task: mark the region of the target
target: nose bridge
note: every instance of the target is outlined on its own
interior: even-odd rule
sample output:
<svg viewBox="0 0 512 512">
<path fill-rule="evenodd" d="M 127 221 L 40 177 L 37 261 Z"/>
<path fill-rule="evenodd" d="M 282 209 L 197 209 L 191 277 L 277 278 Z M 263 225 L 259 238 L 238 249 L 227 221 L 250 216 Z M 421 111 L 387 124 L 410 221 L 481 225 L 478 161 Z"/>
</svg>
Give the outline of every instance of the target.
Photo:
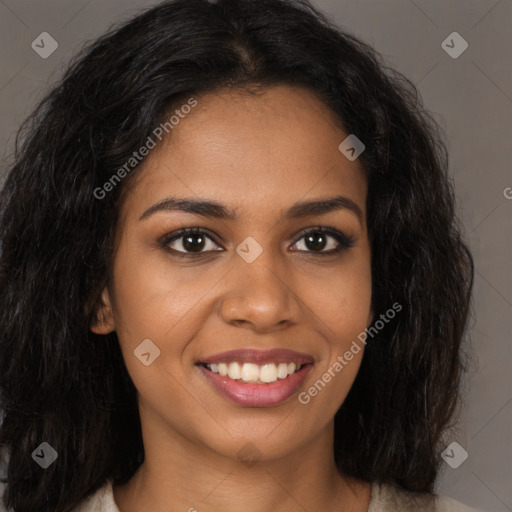
<svg viewBox="0 0 512 512">
<path fill-rule="evenodd" d="M 250 239 L 241 243 L 233 260 L 234 267 L 228 279 L 229 284 L 222 303 L 221 311 L 224 321 L 231 323 L 238 323 L 243 322 L 252 324 L 254 328 L 267 329 L 286 323 L 293 323 L 299 320 L 301 308 L 293 288 L 293 283 L 286 279 L 290 277 L 285 265 L 281 264 L 278 256 L 270 249 L 258 249 Z M 260 252 L 254 259 L 255 251 Z"/>
</svg>

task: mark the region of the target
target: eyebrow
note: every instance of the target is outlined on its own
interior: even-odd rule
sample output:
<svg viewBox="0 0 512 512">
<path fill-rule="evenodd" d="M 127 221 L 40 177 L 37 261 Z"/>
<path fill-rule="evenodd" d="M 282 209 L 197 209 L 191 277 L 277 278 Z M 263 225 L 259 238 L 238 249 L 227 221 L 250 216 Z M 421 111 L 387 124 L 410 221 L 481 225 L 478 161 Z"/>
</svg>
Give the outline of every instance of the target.
<svg viewBox="0 0 512 512">
<path fill-rule="evenodd" d="M 194 198 L 179 198 L 169 197 L 160 201 L 149 208 L 140 216 L 139 221 L 147 218 L 157 212 L 164 211 L 182 211 L 207 217 L 233 221 L 237 219 L 237 212 L 216 201 L 210 200 L 202 200 Z M 297 202 L 281 216 L 283 220 L 291 220 L 316 215 L 321 215 L 344 209 L 350 211 L 356 215 L 362 225 L 364 216 L 361 209 L 355 202 L 348 198 L 343 196 L 336 196 L 329 198 L 323 198 L 309 201 Z"/>
</svg>

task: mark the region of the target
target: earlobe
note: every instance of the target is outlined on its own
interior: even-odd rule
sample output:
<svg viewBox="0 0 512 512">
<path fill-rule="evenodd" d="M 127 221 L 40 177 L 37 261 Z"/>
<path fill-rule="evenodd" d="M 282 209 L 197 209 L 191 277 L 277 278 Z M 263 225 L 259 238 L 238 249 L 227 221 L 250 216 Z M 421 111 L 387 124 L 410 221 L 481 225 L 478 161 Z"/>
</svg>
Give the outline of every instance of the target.
<svg viewBox="0 0 512 512">
<path fill-rule="evenodd" d="M 107 287 L 105 287 L 102 292 L 100 302 L 96 309 L 95 322 L 90 327 L 91 331 L 97 334 L 109 334 L 115 330 L 115 324 L 109 291 Z"/>
</svg>

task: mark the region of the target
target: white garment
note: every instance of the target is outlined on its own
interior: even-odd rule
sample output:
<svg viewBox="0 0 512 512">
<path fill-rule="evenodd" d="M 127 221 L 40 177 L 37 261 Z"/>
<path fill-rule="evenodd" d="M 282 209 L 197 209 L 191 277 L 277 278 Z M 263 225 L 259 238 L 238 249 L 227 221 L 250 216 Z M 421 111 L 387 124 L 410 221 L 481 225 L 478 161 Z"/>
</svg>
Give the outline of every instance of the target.
<svg viewBox="0 0 512 512">
<path fill-rule="evenodd" d="M 388 485 L 382 485 L 374 483 L 371 486 L 371 499 L 368 512 L 477 512 L 476 510 L 468 507 L 452 499 L 445 497 L 434 496 L 426 494 L 419 494 L 409 493 Z M 74 508 L 72 512 L 120 512 L 114 501 L 112 485 L 112 481 L 110 479 L 107 484 L 81 503 L 79 506 Z"/>
</svg>

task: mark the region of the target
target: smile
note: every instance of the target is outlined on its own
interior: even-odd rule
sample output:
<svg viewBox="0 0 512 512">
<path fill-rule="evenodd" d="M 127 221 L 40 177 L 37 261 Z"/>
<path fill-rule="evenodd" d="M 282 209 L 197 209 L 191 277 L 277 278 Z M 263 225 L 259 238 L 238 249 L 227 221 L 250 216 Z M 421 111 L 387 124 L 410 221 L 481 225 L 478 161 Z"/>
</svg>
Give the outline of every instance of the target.
<svg viewBox="0 0 512 512">
<path fill-rule="evenodd" d="M 247 407 L 266 407 L 278 405 L 287 400 L 298 391 L 314 362 L 311 356 L 284 349 L 275 349 L 268 351 L 244 350 L 229 351 L 207 358 L 197 363 L 198 368 L 212 385 L 214 389 L 235 403 Z"/>
<path fill-rule="evenodd" d="M 252 363 L 245 363 L 231 362 L 233 363 L 206 364 L 207 368 L 214 373 L 218 373 L 222 376 L 227 376 L 233 380 L 241 380 L 244 382 L 252 382 L 262 384 L 275 382 L 279 379 L 284 379 L 300 370 L 302 365 L 297 366 L 294 362 L 286 363 L 274 363 L 259 365 Z"/>
</svg>

